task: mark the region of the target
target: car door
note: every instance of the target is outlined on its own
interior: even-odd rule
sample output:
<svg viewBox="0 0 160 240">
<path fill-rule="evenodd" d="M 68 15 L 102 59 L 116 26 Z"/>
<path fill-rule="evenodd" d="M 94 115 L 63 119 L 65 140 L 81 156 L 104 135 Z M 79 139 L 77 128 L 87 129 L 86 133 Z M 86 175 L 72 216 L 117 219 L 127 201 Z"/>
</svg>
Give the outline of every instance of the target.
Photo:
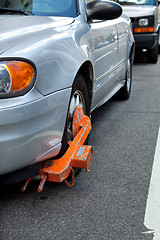
<svg viewBox="0 0 160 240">
<path fill-rule="evenodd" d="M 117 19 L 117 24 L 116 24 L 118 35 L 118 52 L 117 59 L 119 63 L 119 64 L 124 66 L 125 64 L 126 59 L 127 55 L 128 42 L 128 38 L 130 29 L 129 30 L 129 25 L 127 24 L 128 18 L 124 16 L 122 16 L 119 18 L 119 22 Z"/>
<path fill-rule="evenodd" d="M 94 71 L 95 75 L 94 79 L 95 79 L 93 92 L 94 91 L 92 103 L 92 108 L 93 108 L 101 101 L 102 101 L 111 90 L 117 81 L 116 76 L 117 55 L 118 51 L 117 30 L 115 23 L 115 20 L 108 20 L 106 21 L 95 21 L 91 23 L 90 24 L 93 41 L 94 48 L 93 52 L 94 60 Z"/>
</svg>

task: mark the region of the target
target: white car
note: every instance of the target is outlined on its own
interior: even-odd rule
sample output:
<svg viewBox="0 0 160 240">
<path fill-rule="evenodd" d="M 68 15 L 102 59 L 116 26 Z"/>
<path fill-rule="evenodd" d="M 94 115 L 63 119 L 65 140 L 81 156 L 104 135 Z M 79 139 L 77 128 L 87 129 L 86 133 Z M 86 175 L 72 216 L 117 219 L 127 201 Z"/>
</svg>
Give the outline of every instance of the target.
<svg viewBox="0 0 160 240">
<path fill-rule="evenodd" d="M 147 50 L 147 59 L 149 63 L 157 63 L 159 50 L 159 1 L 157 0 L 116 0 L 114 1 L 122 5 L 123 10 L 125 14 L 131 18 L 133 27 L 133 32 L 136 44 L 135 47 L 136 47 L 136 51 L 137 53 L 141 51 L 142 50 Z"/>
</svg>

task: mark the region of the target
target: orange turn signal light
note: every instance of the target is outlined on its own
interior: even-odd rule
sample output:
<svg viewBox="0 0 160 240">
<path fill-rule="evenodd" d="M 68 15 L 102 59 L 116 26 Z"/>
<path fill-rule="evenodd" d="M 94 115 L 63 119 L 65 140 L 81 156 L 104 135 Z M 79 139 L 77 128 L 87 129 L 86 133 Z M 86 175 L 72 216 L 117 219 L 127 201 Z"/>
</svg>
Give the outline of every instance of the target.
<svg viewBox="0 0 160 240">
<path fill-rule="evenodd" d="M 20 61 L 10 61 L 6 62 L 6 67 L 10 75 L 11 79 L 11 91 L 19 91 L 31 85 L 32 80 L 34 75 L 34 70 L 32 66 L 29 63 Z"/>
<path fill-rule="evenodd" d="M 134 33 L 141 33 L 154 32 L 154 27 L 148 27 L 144 28 L 145 27 L 141 28 L 134 28 Z"/>
</svg>

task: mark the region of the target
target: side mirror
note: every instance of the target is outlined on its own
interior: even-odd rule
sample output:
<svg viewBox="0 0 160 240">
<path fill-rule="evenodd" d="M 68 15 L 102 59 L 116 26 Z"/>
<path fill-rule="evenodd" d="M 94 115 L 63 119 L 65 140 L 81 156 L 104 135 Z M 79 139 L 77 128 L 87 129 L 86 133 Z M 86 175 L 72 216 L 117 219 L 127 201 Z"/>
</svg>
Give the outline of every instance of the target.
<svg viewBox="0 0 160 240">
<path fill-rule="evenodd" d="M 113 1 L 106 1 L 96 0 L 87 4 L 86 8 L 87 12 L 87 17 L 88 21 L 95 20 L 93 19 L 100 20 L 109 20 L 118 18 L 122 13 L 122 7 L 120 5 Z"/>
</svg>

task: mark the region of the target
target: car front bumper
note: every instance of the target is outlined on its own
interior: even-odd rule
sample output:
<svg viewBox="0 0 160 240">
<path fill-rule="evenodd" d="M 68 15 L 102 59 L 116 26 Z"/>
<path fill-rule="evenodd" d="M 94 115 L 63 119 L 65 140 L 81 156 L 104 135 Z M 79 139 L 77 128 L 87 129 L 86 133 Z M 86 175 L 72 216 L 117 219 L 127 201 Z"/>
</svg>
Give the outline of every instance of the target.
<svg viewBox="0 0 160 240">
<path fill-rule="evenodd" d="M 60 150 L 62 137 L 64 129 L 68 106 L 71 90 L 70 88 L 56 92 L 44 97 L 35 88 L 24 96 L 7 99 L 1 99 L 0 102 L 0 175 L 5 174 L 29 166 L 33 164 L 54 156 L 57 155 Z"/>
<path fill-rule="evenodd" d="M 135 44 L 136 48 L 143 49 L 151 49 L 156 45 L 158 38 L 158 34 L 156 33 L 152 33 L 148 34 L 134 34 L 134 37 L 136 45 Z"/>
</svg>

